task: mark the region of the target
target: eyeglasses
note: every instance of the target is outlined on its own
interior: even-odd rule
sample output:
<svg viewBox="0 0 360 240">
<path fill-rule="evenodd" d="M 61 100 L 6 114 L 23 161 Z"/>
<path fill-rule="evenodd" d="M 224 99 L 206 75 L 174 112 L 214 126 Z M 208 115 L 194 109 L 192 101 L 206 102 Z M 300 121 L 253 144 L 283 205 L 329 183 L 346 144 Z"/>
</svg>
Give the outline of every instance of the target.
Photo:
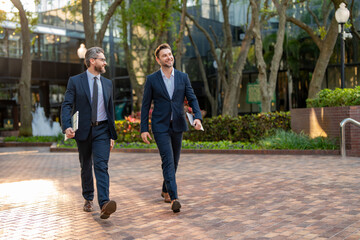
<svg viewBox="0 0 360 240">
<path fill-rule="evenodd" d="M 98 59 L 102 61 L 102 62 L 106 62 L 106 59 L 104 58 L 92 58 L 94 59 Z"/>
</svg>

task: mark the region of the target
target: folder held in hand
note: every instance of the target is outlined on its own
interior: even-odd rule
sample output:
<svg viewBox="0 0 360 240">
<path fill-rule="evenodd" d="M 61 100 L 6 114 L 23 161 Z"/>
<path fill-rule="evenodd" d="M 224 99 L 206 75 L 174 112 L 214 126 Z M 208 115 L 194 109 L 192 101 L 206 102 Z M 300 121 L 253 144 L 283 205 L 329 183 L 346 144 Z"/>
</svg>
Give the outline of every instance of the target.
<svg viewBox="0 0 360 240">
<path fill-rule="evenodd" d="M 79 128 L 78 127 L 79 111 L 77 111 L 72 117 L 72 127 L 75 132 L 77 132 L 75 131 Z M 65 133 L 64 141 L 65 141 L 68 139 Z"/>
</svg>

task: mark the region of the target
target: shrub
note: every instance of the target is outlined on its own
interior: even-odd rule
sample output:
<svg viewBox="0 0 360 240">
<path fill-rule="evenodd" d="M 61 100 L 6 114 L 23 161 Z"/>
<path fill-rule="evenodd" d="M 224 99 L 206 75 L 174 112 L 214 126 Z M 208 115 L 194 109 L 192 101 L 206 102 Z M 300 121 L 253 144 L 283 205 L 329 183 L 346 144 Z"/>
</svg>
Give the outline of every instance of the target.
<svg viewBox="0 0 360 240">
<path fill-rule="evenodd" d="M 198 131 L 190 126 L 188 131 L 184 133 L 184 140 L 188 140 L 196 142 L 222 141 L 243 142 L 254 142 L 269 135 L 274 134 L 276 129 L 290 130 L 290 116 L 289 112 L 275 112 L 273 113 L 265 113 L 246 115 L 233 118 L 228 116 L 220 116 L 209 118 L 204 118 L 203 123 L 205 131 Z M 140 131 L 140 125 L 139 121 L 128 119 L 115 122 L 116 129 L 118 136 L 117 142 L 141 142 Z"/>
<path fill-rule="evenodd" d="M 297 149 L 301 150 L 314 149 L 339 149 L 339 147 L 335 140 L 331 140 L 323 137 L 319 137 L 312 139 L 307 135 L 303 133 L 297 134 L 291 131 L 286 131 L 279 129 L 277 129 L 274 135 L 268 137 L 263 139 L 258 142 L 259 147 L 263 149 Z"/>
<path fill-rule="evenodd" d="M 275 112 L 273 113 L 263 113 L 240 116 L 235 118 L 232 118 L 228 116 L 219 116 L 211 118 L 205 118 L 203 122 L 205 131 L 197 131 L 191 127 L 189 131 L 184 133 L 184 139 L 196 142 L 197 141 L 221 141 L 244 142 L 255 142 L 263 138 L 274 134 L 276 129 L 290 130 L 290 116 L 289 112 Z"/>
<path fill-rule="evenodd" d="M 118 137 L 117 142 L 141 142 L 142 140 L 140 134 L 140 123 L 139 121 L 135 119 L 130 117 L 126 117 L 126 119 L 124 120 L 115 121 L 115 129 L 117 133 Z"/>
<path fill-rule="evenodd" d="M 360 105 L 360 86 L 356 86 L 358 87 L 352 88 L 353 89 L 347 88 L 343 89 L 337 88 L 335 90 L 325 89 L 321 90 L 317 95 L 315 98 L 306 100 L 307 106 L 308 108 L 315 107 L 326 107 L 347 106 L 351 106 Z"/>
</svg>

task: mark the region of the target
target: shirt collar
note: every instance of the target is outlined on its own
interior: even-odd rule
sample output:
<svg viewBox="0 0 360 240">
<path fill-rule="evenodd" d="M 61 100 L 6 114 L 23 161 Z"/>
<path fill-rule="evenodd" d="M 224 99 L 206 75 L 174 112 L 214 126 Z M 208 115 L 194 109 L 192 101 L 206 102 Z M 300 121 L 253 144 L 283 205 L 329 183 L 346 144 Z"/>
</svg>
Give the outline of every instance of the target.
<svg viewBox="0 0 360 240">
<path fill-rule="evenodd" d="M 162 70 L 162 68 L 160 68 L 161 73 L 163 78 L 167 78 Z M 174 77 L 174 69 L 173 67 L 170 78 L 173 77 Z"/>
<path fill-rule="evenodd" d="M 91 80 L 95 77 L 98 77 L 96 78 L 100 79 L 100 74 L 96 75 L 94 75 L 87 70 L 86 72 L 87 72 L 88 79 Z"/>
</svg>

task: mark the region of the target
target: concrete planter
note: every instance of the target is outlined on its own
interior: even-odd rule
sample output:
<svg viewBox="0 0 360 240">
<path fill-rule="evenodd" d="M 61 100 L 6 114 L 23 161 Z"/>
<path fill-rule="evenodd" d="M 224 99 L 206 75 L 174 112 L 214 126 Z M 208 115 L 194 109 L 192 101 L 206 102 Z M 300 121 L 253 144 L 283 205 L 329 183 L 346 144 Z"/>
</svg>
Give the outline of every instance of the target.
<svg viewBox="0 0 360 240">
<path fill-rule="evenodd" d="M 339 144 L 340 136 L 340 122 L 346 118 L 351 118 L 357 121 L 360 121 L 360 106 L 349 106 L 345 107 L 335 107 L 313 108 L 307 108 L 291 109 L 291 127 L 294 132 L 298 133 L 303 132 L 314 138 L 320 136 L 328 137 L 332 139 L 336 139 Z M 348 123 L 345 130 L 346 156 L 360 156 L 360 128 Z"/>
</svg>

